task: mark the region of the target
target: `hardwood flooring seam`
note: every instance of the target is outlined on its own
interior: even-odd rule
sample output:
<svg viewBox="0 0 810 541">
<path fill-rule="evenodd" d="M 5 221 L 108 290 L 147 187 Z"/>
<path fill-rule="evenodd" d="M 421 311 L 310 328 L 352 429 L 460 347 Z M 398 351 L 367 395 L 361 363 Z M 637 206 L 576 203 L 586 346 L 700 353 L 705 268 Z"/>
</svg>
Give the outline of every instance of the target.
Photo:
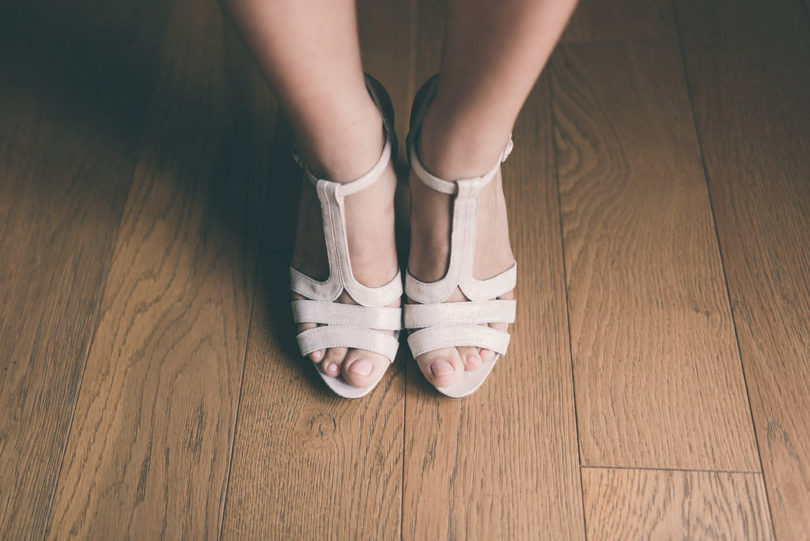
<svg viewBox="0 0 810 541">
<path fill-rule="evenodd" d="M 56 481 L 52 487 L 43 529 L 41 539 L 45 539 L 49 526 L 52 507 L 62 473 L 62 469 L 66 452 L 71 436 L 75 414 L 81 392 L 88 360 L 95 344 L 100 319 L 99 314 L 106 290 L 114 253 L 117 245 L 126 208 L 126 203 L 130 198 L 137 166 L 133 166 L 132 170 L 129 175 L 129 187 L 116 225 L 115 238 L 107 255 L 104 273 L 104 281 L 100 288 L 99 301 L 95 308 L 93 319 L 93 329 L 84 356 L 82 363 L 81 373 L 74 398 L 67 430 L 60 455 L 59 466 L 56 476 Z M 137 141 L 136 149 L 143 147 L 147 126 L 144 119 Z M 155 84 L 146 103 L 150 104 L 154 95 L 158 90 L 157 84 Z M 162 42 L 166 32 L 166 28 L 160 38 Z"/>
<path fill-rule="evenodd" d="M 413 96 L 416 91 L 416 78 L 418 67 L 417 61 L 418 57 L 419 7 L 419 0 L 409 0 L 409 28 L 408 91 L 407 96 Z M 409 363 L 404 363 L 402 368 L 403 376 L 403 393 L 402 442 L 402 455 L 400 491 L 400 509 L 399 532 L 400 541 L 405 541 L 404 533 L 405 507 L 406 459 L 407 425 L 408 367 Z M 408 250 L 403 251 L 397 245 L 397 254 L 401 261 L 407 261 L 408 255 Z M 398 182 L 402 181 L 398 177 Z"/>
<path fill-rule="evenodd" d="M 571 382 L 572 398 L 574 406 L 574 422 L 577 441 L 577 457 L 580 468 L 579 472 L 580 488 L 580 497 L 583 513 L 583 533 L 587 541 L 587 514 L 585 510 L 584 488 L 582 472 L 582 454 L 578 414 L 576 404 L 576 391 L 570 317 L 570 308 L 568 296 L 567 275 L 563 222 L 563 216 L 560 210 L 559 215 L 559 230 L 561 251 L 560 255 L 563 269 L 563 279 L 566 314 L 569 359 L 571 374 Z M 558 159 L 558 145 L 555 137 L 551 137 L 553 161 L 554 181 L 556 190 L 558 209 L 562 208 L 562 199 L 560 191 Z M 547 80 L 549 101 L 548 105 L 552 134 L 557 130 L 557 122 L 554 104 L 554 96 L 553 73 L 550 69 Z M 546 70 L 550 64 L 550 59 L 547 65 Z"/>
<path fill-rule="evenodd" d="M 699 130 L 693 95 L 692 87 L 686 63 L 686 58 L 676 3 L 674 0 L 670 0 L 682 69 L 683 78 L 686 89 L 694 131 L 698 146 L 698 150 L 711 214 L 723 278 L 739 364 L 743 380 L 747 405 L 754 437 L 755 446 L 759 463 L 759 471 L 761 475 L 764 489 L 764 495 L 770 520 L 772 536 L 776 537 L 773 514 L 763 463 L 758 434 L 757 425 L 752 408 L 748 380 L 742 358 L 742 349 L 740 343 L 735 311 L 731 297 L 725 258 L 722 243 L 717 224 L 717 217 L 710 187 L 710 178 L 705 156 L 703 139 Z"/>
<path fill-rule="evenodd" d="M 99 313 L 106 289 L 115 249 L 118 241 L 127 201 L 131 192 L 135 173 L 134 167 L 130 179 L 130 184 L 125 202 L 121 209 L 115 234 L 115 240 L 112 245 L 113 249 L 109 251 L 104 273 L 104 281 L 100 289 L 99 300 L 95 308 L 93 320 L 93 328 L 82 363 L 81 373 L 73 401 L 68 427 L 60 455 L 59 466 L 56 476 L 56 481 L 52 487 L 43 529 L 40 539 L 45 539 L 49 528 L 50 518 L 53 504 L 62 473 L 65 456 L 72 432 L 74 418 L 81 392 L 88 360 L 94 345 L 99 324 Z M 145 121 L 139 141 L 142 142 L 146 126 Z M 140 149 L 141 142 L 137 145 Z"/>
<path fill-rule="evenodd" d="M 222 539 L 222 531 L 227 507 L 230 482 L 230 477 L 233 459 L 234 449 L 238 430 L 240 409 L 243 393 L 245 368 L 246 366 L 249 340 L 246 338 L 242 358 L 242 367 L 239 385 L 239 392 L 234 419 L 234 426 L 231 441 L 230 451 L 227 458 L 227 465 L 225 477 L 225 487 L 223 501 L 219 519 L 219 523 L 217 531 L 217 540 Z M 249 315 L 246 336 L 250 336 L 253 320 L 253 307 L 257 288 L 259 265 L 255 266 L 253 288 L 249 305 Z"/>
<path fill-rule="evenodd" d="M 763 495 L 762 474 L 738 474 L 678 472 L 624 471 L 590 470 L 585 475 L 586 499 L 591 520 L 591 535 L 600 539 L 623 541 L 627 539 L 774 539 Z"/>
<path fill-rule="evenodd" d="M 237 436 L 244 384 L 244 377 L 248 354 L 249 338 L 253 325 L 255 297 L 258 286 L 260 264 L 258 265 L 264 233 L 264 221 L 266 217 L 266 206 L 270 190 L 265 190 L 264 199 L 262 206 L 262 213 L 259 219 L 259 234 L 255 245 L 257 263 L 253 269 L 254 275 L 252 292 L 248 310 L 248 319 L 245 342 L 242 357 L 242 366 L 239 384 L 239 388 L 230 449 L 227 459 L 227 467 L 225 477 L 225 489 L 216 537 L 218 541 L 222 539 L 222 533 L 227 507 L 230 484 L 230 477 L 236 440 Z M 280 123 L 277 122 L 273 134 L 278 131 Z"/>
<path fill-rule="evenodd" d="M 711 473 L 756 474 L 762 474 L 762 471 L 752 470 L 737 470 L 715 469 L 693 468 L 674 468 L 660 467 L 634 466 L 597 465 L 581 465 L 580 469 L 626 470 L 658 471 L 667 472 L 679 472 L 702 473 Z"/>
<path fill-rule="evenodd" d="M 216 539 L 221 541 L 228 504 L 230 491 L 230 482 L 234 452 L 238 434 L 241 408 L 244 390 L 245 374 L 247 364 L 251 332 L 253 328 L 255 314 L 254 307 L 259 286 L 261 264 L 259 262 L 263 252 L 282 252 L 287 256 L 291 257 L 291 253 L 285 250 L 271 249 L 263 249 L 266 238 L 266 221 L 268 217 L 268 201 L 272 190 L 268 189 L 264 191 L 261 207 L 261 214 L 258 221 L 258 235 L 255 241 L 255 258 L 257 263 L 253 271 L 254 275 L 253 286 L 248 311 L 248 319 L 244 349 L 242 355 L 242 366 L 239 385 L 239 392 L 234 419 L 234 425 L 225 478 L 225 488 Z M 279 138 L 284 134 L 284 122 L 279 118 L 280 105 L 275 105 L 276 113 L 271 137 L 272 147 L 269 152 L 271 156 L 275 156 Z"/>
</svg>

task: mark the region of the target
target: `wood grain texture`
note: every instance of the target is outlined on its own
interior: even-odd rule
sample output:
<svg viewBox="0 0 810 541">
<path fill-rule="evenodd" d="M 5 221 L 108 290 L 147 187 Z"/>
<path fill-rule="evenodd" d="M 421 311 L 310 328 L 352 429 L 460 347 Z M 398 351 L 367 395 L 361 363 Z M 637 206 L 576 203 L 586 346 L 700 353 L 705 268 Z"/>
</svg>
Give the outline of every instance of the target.
<svg viewBox="0 0 810 541">
<path fill-rule="evenodd" d="M 483 387 L 462 401 L 443 398 L 426 382 L 412 359 L 408 367 L 406 411 L 403 513 L 403 539 L 578 539 L 584 536 L 564 292 L 558 204 L 553 166 L 548 80 L 544 78 L 537 85 L 519 119 L 513 134 L 516 146 L 504 170 L 506 199 L 509 206 L 512 243 L 518 260 L 517 321 L 511 328 L 510 353 L 500 361 Z M 417 85 L 436 70 L 441 39 L 441 12 L 433 2 L 420 2 L 417 68 Z"/>
<path fill-rule="evenodd" d="M 110 3 L 81 2 L 0 3 L 0 384 L 0 538 L 335 538 L 582 538 L 603 539 L 674 538 L 795 539 L 810 538 L 810 115 L 810 20 L 802 0 L 677 2 L 582 3 L 564 39 L 570 41 L 534 90 L 515 130 L 516 149 L 504 168 L 513 243 L 519 262 L 518 313 L 509 353 L 480 392 L 462 401 L 443 400 L 423 379 L 406 348 L 376 392 L 358 402 L 337 399 L 297 353 L 289 308 L 288 264 L 295 225 L 299 171 L 290 157 L 289 133 L 267 89 L 215 4 L 188 0 Z M 366 70 L 386 84 L 394 99 L 400 137 L 404 137 L 413 88 L 438 69 L 442 4 L 426 0 L 392 3 L 361 0 L 358 7 Z M 570 318 L 582 458 L 580 478 L 568 327 Z M 747 386 L 761 460 L 757 453 L 745 392 Z M 407 190 L 400 192 L 400 215 L 407 216 Z M 684 44 L 679 55 L 673 18 Z"/>
<path fill-rule="evenodd" d="M 553 61 L 554 103 L 570 321 L 582 465 L 757 471 L 759 463 L 708 197 L 677 47 L 666 44 L 592 47 L 565 46 Z"/>
<path fill-rule="evenodd" d="M 375 390 L 360 400 L 341 399 L 324 385 L 311 362 L 299 356 L 289 304 L 289 265 L 294 233 L 300 171 L 290 156 L 289 128 L 282 125 L 274 142 L 271 186 L 286 185 L 274 191 L 268 200 L 264 247 L 276 248 L 263 254 L 252 318 L 241 403 L 223 531 L 223 538 L 360 539 L 390 539 L 399 537 L 401 529 L 402 462 L 405 388 L 402 354 Z M 358 6 L 365 69 L 387 86 L 396 112 L 400 115 L 399 128 L 408 109 L 410 31 L 408 3 L 389 4 L 363 1 Z"/>
<path fill-rule="evenodd" d="M 146 132 L 112 260 L 95 338 L 90 355 L 49 523 L 49 538 L 216 538 L 219 531 L 242 372 L 254 278 L 269 140 L 264 134 L 274 107 L 224 23 L 216 3 L 174 2 L 160 62 L 161 79 L 148 111 Z"/>
<path fill-rule="evenodd" d="M 311 362 L 299 356 L 289 305 L 289 257 L 287 253 L 263 252 L 258 289 L 254 306 L 231 476 L 223 528 L 223 539 L 390 539 L 399 537 L 400 529 L 404 392 L 403 357 L 398 358 L 375 390 L 364 398 L 355 400 L 341 399 L 324 385 Z"/>
<path fill-rule="evenodd" d="M 530 98 L 514 130 L 515 150 L 503 171 L 513 245 L 518 261 L 518 312 L 508 356 L 501 359 L 486 384 L 472 396 L 461 400 L 446 400 L 430 387 L 414 364 L 408 367 L 403 535 L 405 539 L 443 538 L 480 539 L 577 539 L 583 536 L 579 475 L 559 229 L 559 218 L 551 152 L 548 80 L 542 79 Z"/>
<path fill-rule="evenodd" d="M 756 2 L 716 2 L 712 5 L 678 1 L 679 25 L 683 35 L 686 64 L 714 210 L 761 455 L 763 471 L 777 537 L 784 539 L 810 539 L 810 301 L 810 102 L 807 90 L 810 86 L 810 25 L 798 2 L 779 1 L 763 5 Z"/>
<path fill-rule="evenodd" d="M 32 5 L 5 3 L 0 7 L 0 207 L 0 540 L 42 537 L 98 312 L 112 251 L 135 165 L 145 112 L 156 78 L 148 63 L 156 57 L 166 14 L 152 2 L 120 2 L 112 10 L 106 3 L 87 1 L 64 6 L 57 2 L 42 2 Z"/>
<path fill-rule="evenodd" d="M 641 539 L 713 539 L 770 540 L 773 536 L 761 474 L 744 473 L 667 471 L 623 469 L 583 468 L 583 489 L 588 539 L 621 541 Z"/>
<path fill-rule="evenodd" d="M 677 37 L 670 0 L 622 0 L 618 2 L 606 2 L 602 0 L 580 0 L 561 41 L 568 43 L 576 43 L 676 41 Z"/>
</svg>

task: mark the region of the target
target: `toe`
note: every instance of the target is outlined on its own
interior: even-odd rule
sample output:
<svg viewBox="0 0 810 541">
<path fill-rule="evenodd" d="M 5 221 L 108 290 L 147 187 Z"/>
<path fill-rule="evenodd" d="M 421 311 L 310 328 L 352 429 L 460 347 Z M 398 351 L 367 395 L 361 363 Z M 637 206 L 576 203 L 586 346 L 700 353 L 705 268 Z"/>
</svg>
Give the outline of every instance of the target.
<svg viewBox="0 0 810 541">
<path fill-rule="evenodd" d="M 446 387 L 451 385 L 457 381 L 465 369 L 464 365 L 458 352 L 457 348 L 443 348 L 426 353 L 420 356 L 417 360 L 421 370 L 430 383 L 437 387 Z"/>
<path fill-rule="evenodd" d="M 471 346 L 459 346 L 457 349 L 464 366 L 467 371 L 473 371 L 480 367 L 482 360 L 477 347 Z"/>
<path fill-rule="evenodd" d="M 347 353 L 347 348 L 343 347 L 337 347 L 333 348 L 328 348 L 320 365 L 322 372 L 329 376 L 336 377 L 339 375 L 341 366 Z"/>
<path fill-rule="evenodd" d="M 483 348 L 479 348 L 479 355 L 482 363 L 486 363 L 491 362 L 495 359 L 496 353 L 489 349 Z M 490 327 L 497 330 L 504 331 L 504 332 L 508 330 L 508 324 L 504 323 L 490 323 L 489 326 Z M 513 297 L 512 293 L 509 295 Z"/>
<path fill-rule="evenodd" d="M 479 354 L 482 364 L 488 363 L 493 361 L 495 357 L 495 353 L 491 350 L 484 348 L 479 348 Z"/>
<path fill-rule="evenodd" d="M 343 363 L 341 372 L 344 380 L 351 385 L 358 387 L 366 387 L 372 384 L 389 365 L 388 359 L 381 355 L 373 352 L 357 349 L 350 349 Z"/>
</svg>

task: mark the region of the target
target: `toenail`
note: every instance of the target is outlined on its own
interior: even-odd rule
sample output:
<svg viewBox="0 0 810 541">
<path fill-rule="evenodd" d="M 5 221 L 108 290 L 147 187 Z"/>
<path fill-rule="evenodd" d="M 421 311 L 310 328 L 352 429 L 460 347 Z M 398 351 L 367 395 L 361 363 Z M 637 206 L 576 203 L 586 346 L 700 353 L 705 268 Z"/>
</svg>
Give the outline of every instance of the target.
<svg viewBox="0 0 810 541">
<path fill-rule="evenodd" d="M 328 363 L 326 369 L 326 371 L 331 373 L 337 371 L 337 365 L 334 363 Z"/>
<path fill-rule="evenodd" d="M 354 374 L 362 376 L 369 376 L 373 369 L 373 364 L 369 361 L 365 359 L 359 359 L 352 363 L 349 367 L 349 371 Z"/>
<path fill-rule="evenodd" d="M 467 358 L 467 363 L 468 367 L 474 368 L 478 366 L 479 362 L 479 358 L 477 356 L 473 355 L 469 355 Z"/>
<path fill-rule="evenodd" d="M 433 376 L 437 377 L 448 374 L 454 372 L 454 368 L 451 364 L 444 360 L 438 360 L 431 364 L 430 369 L 433 375 Z"/>
<path fill-rule="evenodd" d="M 315 362 L 319 362 L 325 353 L 321 350 L 317 350 L 311 354 L 311 359 Z"/>
</svg>

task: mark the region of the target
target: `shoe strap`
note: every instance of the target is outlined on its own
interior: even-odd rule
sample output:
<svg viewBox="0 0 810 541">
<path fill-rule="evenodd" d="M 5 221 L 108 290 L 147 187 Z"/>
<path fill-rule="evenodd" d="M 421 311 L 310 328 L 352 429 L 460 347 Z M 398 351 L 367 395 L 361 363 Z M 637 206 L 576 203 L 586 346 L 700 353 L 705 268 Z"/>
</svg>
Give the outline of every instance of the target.
<svg viewBox="0 0 810 541">
<path fill-rule="evenodd" d="M 455 325 L 476 325 L 494 323 L 511 323 L 515 321 L 516 307 L 516 301 L 512 299 L 498 299 L 494 300 L 421 304 L 413 303 L 406 304 L 403 309 L 404 321 L 404 328 L 413 329 L 441 326 L 449 330 Z"/>
<path fill-rule="evenodd" d="M 495 328 L 478 325 L 461 325 L 450 327 L 436 326 L 422 329 L 409 333 L 407 341 L 414 359 L 427 352 L 447 347 L 470 346 L 489 349 L 501 355 L 506 355 L 511 336 L 506 332 Z"/>
<path fill-rule="evenodd" d="M 488 171 L 481 176 L 453 181 L 444 180 L 430 173 L 423 165 L 416 151 L 423 118 L 430 104 L 438 91 L 439 77 L 437 73 L 427 80 L 419 90 L 415 98 L 412 112 L 409 132 L 406 138 L 409 163 L 416 176 L 426 185 L 439 192 L 452 195 L 458 193 L 461 185 L 484 186 L 495 177 L 501 164 L 506 161 L 514 146 L 511 135 L 497 163 Z M 472 195 L 473 189 L 468 188 L 466 191 Z"/>
<path fill-rule="evenodd" d="M 291 267 L 291 286 L 293 291 L 309 299 L 324 301 L 335 301 L 344 290 L 361 306 L 385 306 L 400 297 L 402 292 L 402 280 L 399 271 L 389 283 L 380 287 L 368 287 L 361 284 L 355 279 L 351 266 L 347 237 L 345 211 L 345 193 L 341 188 L 345 185 L 321 179 L 316 183 L 316 190 L 321 208 L 324 238 L 329 266 L 329 278 L 322 282 L 305 275 Z"/>
<path fill-rule="evenodd" d="M 398 339 L 398 334 L 393 335 L 372 329 L 357 327 L 328 325 L 313 328 L 297 333 L 296 338 L 303 357 L 314 351 L 337 347 L 344 347 L 362 349 L 378 353 L 386 357 L 390 363 L 394 361 L 399 344 Z"/>
<path fill-rule="evenodd" d="M 497 163 L 491 169 L 481 176 L 451 181 L 444 180 L 434 175 L 427 170 L 422 163 L 418 155 L 416 148 L 416 143 L 409 145 L 409 161 L 412 169 L 416 176 L 427 186 L 439 192 L 447 194 L 456 194 L 461 192 L 460 187 L 464 185 L 475 186 L 480 186 L 479 190 L 494 178 L 503 162 L 505 162 L 512 150 L 514 145 L 511 136 Z M 466 191 L 472 195 L 474 190 L 468 189 Z"/>
<path fill-rule="evenodd" d="M 450 252 L 447 272 L 442 279 L 429 283 L 420 281 L 408 271 L 405 286 L 407 296 L 418 303 L 440 303 L 445 301 L 458 287 L 470 301 L 487 301 L 502 295 L 514 287 L 516 279 L 516 264 L 498 275 L 486 280 L 475 279 L 472 275 L 477 232 L 477 210 L 478 198 L 482 190 L 497 174 L 502 163 L 507 159 L 513 148 L 511 136 L 496 165 L 480 177 L 467 178 L 453 181 L 448 181 L 435 176 L 424 167 L 416 149 L 422 119 L 429 103 L 435 95 L 438 87 L 438 77 L 434 76 L 426 82 L 417 94 L 408 137 L 408 154 L 411 167 L 417 177 L 426 185 L 439 192 L 453 195 Z"/>
<path fill-rule="evenodd" d="M 344 197 L 358 192 L 370 186 L 380 178 L 392 156 L 392 138 L 385 123 L 384 124 L 384 133 L 385 143 L 381 154 L 377 162 L 369 171 L 359 178 L 352 181 L 343 183 L 322 179 L 313 174 L 296 150 L 293 154 L 294 159 L 304 172 L 306 176 L 313 185 L 317 187 L 318 183 L 323 182 L 335 184 L 337 192 Z"/>
<path fill-rule="evenodd" d="M 365 174 L 359 178 L 349 182 L 335 182 L 320 178 L 313 174 L 295 147 L 293 151 L 293 158 L 305 173 L 308 180 L 315 186 L 320 182 L 332 182 L 337 185 L 335 189 L 339 195 L 346 196 L 359 192 L 368 187 L 380 178 L 390 160 L 395 158 L 397 151 L 397 142 L 393 122 L 393 112 L 389 98 L 383 86 L 375 79 L 368 74 L 364 74 L 365 83 L 370 96 L 381 114 L 383 127 L 384 145 L 381 155 L 375 165 Z"/>
<path fill-rule="evenodd" d="M 345 197 L 365 189 L 379 179 L 393 157 L 396 146 L 395 134 L 392 121 L 388 119 L 381 103 L 382 97 L 377 95 L 379 83 L 374 84 L 368 75 L 366 79 L 368 89 L 383 118 L 383 127 L 385 138 L 384 148 L 376 164 L 366 173 L 358 179 L 346 183 L 342 183 L 319 178 L 312 174 L 297 152 L 293 153 L 294 158 L 304 171 L 307 177 L 314 185 L 320 202 L 324 236 L 329 267 L 329 278 L 325 281 L 318 281 L 290 267 L 292 291 L 310 299 L 320 301 L 336 301 L 344 289 L 358 305 L 380 307 L 392 303 L 402 295 L 402 280 L 399 271 L 389 283 L 380 287 L 368 287 L 361 284 L 355 279 L 351 267 L 347 238 L 345 212 Z"/>
<path fill-rule="evenodd" d="M 296 323 L 314 323 L 322 325 L 339 325 L 382 330 L 396 331 L 402 329 L 402 309 L 398 307 L 371 307 L 331 302 L 308 300 L 294 300 L 292 304 L 293 318 Z"/>
</svg>

